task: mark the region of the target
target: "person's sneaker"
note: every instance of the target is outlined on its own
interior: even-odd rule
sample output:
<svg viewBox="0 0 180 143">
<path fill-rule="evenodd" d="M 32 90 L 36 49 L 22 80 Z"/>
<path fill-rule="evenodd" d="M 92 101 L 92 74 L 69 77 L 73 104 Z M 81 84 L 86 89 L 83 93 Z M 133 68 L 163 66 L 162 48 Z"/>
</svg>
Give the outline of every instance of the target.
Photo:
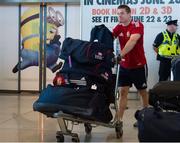
<svg viewBox="0 0 180 143">
<path fill-rule="evenodd" d="M 136 128 L 138 127 L 138 122 L 137 121 L 132 125 Z"/>
<path fill-rule="evenodd" d="M 115 126 L 116 136 L 118 139 L 122 137 L 123 133 L 123 122 L 121 121 L 116 121 Z"/>
</svg>

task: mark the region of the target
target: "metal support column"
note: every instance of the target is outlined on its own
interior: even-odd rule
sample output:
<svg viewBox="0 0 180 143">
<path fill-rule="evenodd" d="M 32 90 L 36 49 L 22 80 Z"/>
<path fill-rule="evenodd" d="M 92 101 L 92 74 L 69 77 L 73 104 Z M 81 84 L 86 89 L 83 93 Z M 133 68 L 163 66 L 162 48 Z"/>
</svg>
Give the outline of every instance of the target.
<svg viewBox="0 0 180 143">
<path fill-rule="evenodd" d="M 43 45 L 44 43 L 44 53 L 43 57 L 44 61 L 43 68 L 43 89 L 46 88 L 46 69 L 47 65 L 46 54 L 46 50 L 47 44 L 46 46 L 47 32 L 47 5 L 45 4 L 43 5 L 44 11 L 43 9 L 44 13 L 44 21 L 43 19 L 44 23 L 44 30 L 43 34 L 44 32 L 43 39 L 44 37 L 43 43 L 44 41 Z"/>
<path fill-rule="evenodd" d="M 43 78 L 42 73 L 42 62 L 43 54 L 42 56 L 43 52 L 43 6 L 44 5 L 40 4 L 40 11 L 39 15 L 40 21 L 40 26 L 39 33 L 40 37 L 39 50 L 39 63 L 38 61 L 39 67 L 39 90 L 41 93 L 42 89 L 42 76 Z"/>
<path fill-rule="evenodd" d="M 65 3 L 65 38 L 67 38 L 67 3 Z"/>
<path fill-rule="evenodd" d="M 18 9 L 19 7 L 18 15 L 18 67 L 19 65 L 18 69 L 20 69 L 21 63 L 21 4 L 20 3 Z M 18 93 L 22 92 L 21 91 L 21 70 L 18 70 Z"/>
</svg>

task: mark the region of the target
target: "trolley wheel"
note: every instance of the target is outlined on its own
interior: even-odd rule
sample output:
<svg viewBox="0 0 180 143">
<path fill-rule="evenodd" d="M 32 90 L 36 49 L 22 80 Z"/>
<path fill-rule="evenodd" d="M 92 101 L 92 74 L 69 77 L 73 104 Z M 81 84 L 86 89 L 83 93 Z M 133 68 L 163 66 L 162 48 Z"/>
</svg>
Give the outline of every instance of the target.
<svg viewBox="0 0 180 143">
<path fill-rule="evenodd" d="M 90 134 L 92 130 L 92 128 L 91 124 L 87 123 L 84 124 L 86 134 Z"/>
<path fill-rule="evenodd" d="M 79 138 L 77 137 L 73 137 L 72 140 L 72 142 L 80 142 Z"/>
<path fill-rule="evenodd" d="M 123 133 L 123 130 L 122 126 L 123 128 L 122 122 L 118 121 L 120 122 L 117 122 L 115 126 L 116 136 L 118 139 L 122 137 Z"/>
<path fill-rule="evenodd" d="M 64 135 L 63 134 L 59 134 L 55 136 L 57 137 L 56 138 L 57 142 L 64 142 Z"/>
<path fill-rule="evenodd" d="M 76 134 L 72 135 L 72 142 L 80 142 L 78 135 L 79 134 Z"/>
</svg>

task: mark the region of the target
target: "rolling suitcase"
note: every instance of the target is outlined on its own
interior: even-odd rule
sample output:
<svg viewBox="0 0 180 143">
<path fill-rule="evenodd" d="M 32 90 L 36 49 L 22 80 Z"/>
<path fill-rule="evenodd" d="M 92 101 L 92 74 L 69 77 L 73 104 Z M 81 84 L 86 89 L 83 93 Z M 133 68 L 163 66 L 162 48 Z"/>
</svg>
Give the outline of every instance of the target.
<svg viewBox="0 0 180 143">
<path fill-rule="evenodd" d="M 136 120 L 137 118 L 138 124 L 138 138 L 140 142 L 180 142 L 180 113 L 178 112 L 164 112 L 161 110 L 155 110 L 157 109 L 150 107 L 152 108 L 145 108 L 136 112 L 135 115 Z"/>
<path fill-rule="evenodd" d="M 154 106 L 155 108 L 159 108 L 159 107 L 163 109 L 168 110 L 180 111 L 180 81 L 163 81 L 158 83 L 150 90 L 149 91 L 149 101 L 150 105 Z"/>
</svg>

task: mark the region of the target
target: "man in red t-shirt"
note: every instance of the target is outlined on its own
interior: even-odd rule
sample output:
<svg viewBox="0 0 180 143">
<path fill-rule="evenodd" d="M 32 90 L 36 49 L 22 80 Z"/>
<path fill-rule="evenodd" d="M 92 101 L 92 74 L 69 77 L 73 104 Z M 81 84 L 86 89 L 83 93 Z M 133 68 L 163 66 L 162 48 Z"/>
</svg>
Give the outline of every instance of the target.
<svg viewBox="0 0 180 143">
<path fill-rule="evenodd" d="M 134 84 L 142 98 L 144 108 L 148 106 L 148 95 L 146 90 L 147 86 L 147 68 L 145 55 L 144 51 L 143 42 L 144 28 L 142 23 L 138 22 L 132 21 L 131 16 L 131 9 L 126 5 L 120 5 L 117 10 L 118 17 L 119 19 L 119 23 L 113 30 L 113 35 L 114 37 L 119 39 L 121 51 L 120 55 L 121 55 L 120 67 L 119 78 L 119 91 L 121 96 L 119 106 L 120 104 L 119 114 L 118 112 L 116 116 L 118 119 L 118 121 L 122 121 L 123 115 L 127 105 L 127 97 L 129 90 L 133 83 Z"/>
</svg>

